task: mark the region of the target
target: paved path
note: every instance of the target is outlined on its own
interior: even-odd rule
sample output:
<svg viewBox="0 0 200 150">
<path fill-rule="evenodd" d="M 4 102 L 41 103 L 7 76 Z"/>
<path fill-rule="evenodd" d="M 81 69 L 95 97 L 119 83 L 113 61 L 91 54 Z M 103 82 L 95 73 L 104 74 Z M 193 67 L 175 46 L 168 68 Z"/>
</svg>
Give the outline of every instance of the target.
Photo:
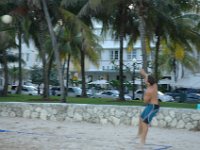
<svg viewBox="0 0 200 150">
<path fill-rule="evenodd" d="M 137 143 L 134 139 L 137 131 L 137 127 L 125 126 L 102 125 L 80 122 L 58 122 L 38 120 L 19 118 L 12 118 L 0 117 L 0 150 L 138 150 Z M 142 150 L 200 150 L 200 132 L 194 131 L 190 131 L 174 129 L 170 129 L 152 128 L 151 126 L 147 140 L 147 144 L 144 146 Z"/>
</svg>

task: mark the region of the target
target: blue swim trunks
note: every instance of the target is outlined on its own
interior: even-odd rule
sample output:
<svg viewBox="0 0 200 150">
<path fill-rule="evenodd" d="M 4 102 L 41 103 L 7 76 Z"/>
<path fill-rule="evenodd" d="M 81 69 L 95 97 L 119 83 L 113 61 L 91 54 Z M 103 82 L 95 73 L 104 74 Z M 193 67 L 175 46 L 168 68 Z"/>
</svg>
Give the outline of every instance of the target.
<svg viewBox="0 0 200 150">
<path fill-rule="evenodd" d="M 153 118 L 154 117 L 155 117 L 159 110 L 159 107 L 161 106 L 154 104 L 147 104 L 144 110 L 141 115 L 141 118 L 143 121 L 144 122 L 147 124 L 150 124 Z"/>
</svg>

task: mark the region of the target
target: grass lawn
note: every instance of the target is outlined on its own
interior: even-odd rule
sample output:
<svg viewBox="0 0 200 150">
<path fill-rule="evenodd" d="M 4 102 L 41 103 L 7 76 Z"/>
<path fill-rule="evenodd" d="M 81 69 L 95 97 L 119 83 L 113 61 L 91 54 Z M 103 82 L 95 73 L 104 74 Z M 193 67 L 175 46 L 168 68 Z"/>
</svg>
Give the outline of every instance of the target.
<svg viewBox="0 0 200 150">
<path fill-rule="evenodd" d="M 122 102 L 124 101 L 118 101 L 110 99 L 96 98 L 78 98 L 71 97 L 67 98 L 67 103 L 85 104 L 95 104 L 112 105 L 118 105 L 135 106 L 142 106 L 144 105 L 142 101 L 134 100 L 136 101 L 128 101 Z M 42 100 L 42 97 L 40 96 L 19 95 L 14 95 L 16 94 L 12 95 L 8 95 L 7 97 L 0 97 L 0 102 L 32 102 L 49 103 L 51 102 L 56 103 L 60 103 L 59 97 L 58 96 L 54 96 L 50 97 L 50 100 Z M 197 104 L 178 103 L 175 102 L 162 102 L 160 103 L 161 107 L 165 107 L 180 108 L 186 108 L 195 109 L 197 108 Z"/>
</svg>

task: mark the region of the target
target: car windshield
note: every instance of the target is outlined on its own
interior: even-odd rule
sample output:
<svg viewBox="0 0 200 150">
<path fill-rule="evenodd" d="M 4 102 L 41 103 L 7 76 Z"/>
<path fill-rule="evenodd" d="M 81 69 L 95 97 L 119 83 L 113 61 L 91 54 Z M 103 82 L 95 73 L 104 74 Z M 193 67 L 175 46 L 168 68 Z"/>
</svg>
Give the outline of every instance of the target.
<svg viewBox="0 0 200 150">
<path fill-rule="evenodd" d="M 159 91 L 158 90 L 158 95 L 164 95 L 164 93 L 163 93 Z"/>
<path fill-rule="evenodd" d="M 30 90 L 28 91 L 37 91 L 37 89 L 33 87 L 25 87 Z"/>
<path fill-rule="evenodd" d="M 74 91 L 81 92 L 83 91 L 81 90 L 83 89 L 79 88 L 74 87 Z"/>
<path fill-rule="evenodd" d="M 111 90 L 110 92 L 112 92 L 114 94 L 119 94 L 119 91 L 115 90 Z"/>
</svg>

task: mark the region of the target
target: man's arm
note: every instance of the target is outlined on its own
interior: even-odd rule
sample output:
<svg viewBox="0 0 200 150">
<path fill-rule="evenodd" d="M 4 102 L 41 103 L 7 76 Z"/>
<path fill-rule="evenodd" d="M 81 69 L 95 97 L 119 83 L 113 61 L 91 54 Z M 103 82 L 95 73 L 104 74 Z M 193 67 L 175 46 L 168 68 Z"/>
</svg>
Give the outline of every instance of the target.
<svg viewBox="0 0 200 150">
<path fill-rule="evenodd" d="M 146 81 L 148 77 L 148 75 L 143 68 L 142 70 L 141 68 L 140 73 L 143 77 Z"/>
</svg>

